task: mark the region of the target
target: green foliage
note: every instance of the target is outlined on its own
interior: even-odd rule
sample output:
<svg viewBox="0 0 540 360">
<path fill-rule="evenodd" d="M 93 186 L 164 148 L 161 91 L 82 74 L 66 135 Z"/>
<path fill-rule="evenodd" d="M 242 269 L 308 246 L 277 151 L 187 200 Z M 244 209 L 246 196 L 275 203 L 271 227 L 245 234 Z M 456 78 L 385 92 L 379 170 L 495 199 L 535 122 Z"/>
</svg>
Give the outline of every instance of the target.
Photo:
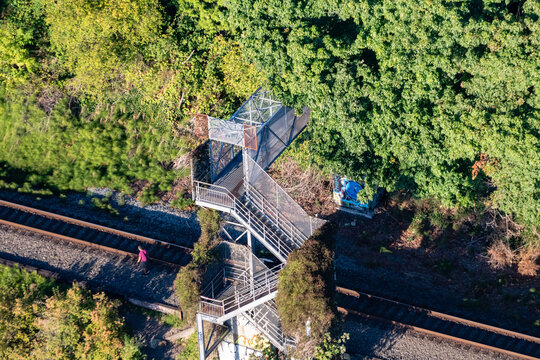
<svg viewBox="0 0 540 360">
<path fill-rule="evenodd" d="M 188 323 L 193 324 L 197 310 L 200 298 L 201 274 L 198 267 L 195 264 L 191 263 L 180 269 L 174 283 L 176 295 L 177 295 L 183 315 L 183 319 Z"/>
<path fill-rule="evenodd" d="M 113 207 L 110 203 L 110 196 L 108 196 L 101 198 L 95 197 L 91 198 L 91 204 L 93 208 L 102 210 L 102 211 L 118 216 L 119 214 L 118 210 Z"/>
<path fill-rule="evenodd" d="M 56 291 L 54 296 L 46 300 L 44 315 L 41 320 L 40 332 L 38 338 L 43 345 L 35 350 L 35 359 L 81 359 L 85 358 L 100 359 L 110 359 L 114 358 L 129 359 L 139 359 L 143 358 L 135 342 L 127 337 L 122 331 L 123 323 L 117 316 L 118 303 L 107 299 L 103 293 L 93 295 L 76 285 L 63 293 Z"/>
<path fill-rule="evenodd" d="M 43 41 L 42 37 L 45 31 L 42 10 L 39 0 L 29 0 L 15 1 L 7 0 L 0 9 L 0 53 L 0 83 L 9 90 L 25 83 L 35 72 L 38 67 L 39 49 Z"/>
<path fill-rule="evenodd" d="M 137 58 L 144 46 L 160 40 L 158 30 L 162 21 L 158 0 L 127 1 L 121 0 L 95 1 L 81 0 L 63 0 L 59 1 L 46 1 L 46 21 L 49 28 L 51 45 L 57 56 L 74 76 L 70 85 L 92 95 L 98 96 L 107 90 L 114 90 L 124 92 L 136 85 L 145 69 L 145 64 Z"/>
<path fill-rule="evenodd" d="M 201 229 L 201 235 L 192 252 L 192 261 L 187 265 L 181 268 L 174 282 L 176 294 L 177 294 L 183 314 L 183 318 L 189 323 L 193 323 L 199 305 L 202 277 L 206 270 L 207 266 L 214 258 L 211 249 L 216 243 L 220 227 L 219 220 L 219 213 L 211 209 L 200 208 L 197 213 L 199 218 Z"/>
<path fill-rule="evenodd" d="M 138 179 L 146 179 L 154 184 L 154 192 L 162 185 L 169 185 L 179 175 L 179 171 L 168 170 L 170 162 L 185 152 L 183 144 L 177 141 L 163 124 L 151 123 L 121 104 L 96 111 L 91 114 L 84 111 L 76 117 L 69 108 L 69 102 L 63 100 L 59 102 L 49 116 L 37 107 L 34 99 L 27 99 L 24 104 L 19 102 L 21 94 L 10 94 L 14 99 L 0 99 L 0 132 L 4 136 L 0 150 L 0 159 L 6 163 L 5 167 L 15 173 L 26 172 L 25 177 L 10 178 L 17 183 L 28 183 L 29 187 L 37 189 L 46 188 L 54 190 L 83 190 L 88 187 L 106 186 L 127 192 L 131 191 L 131 183 Z M 25 116 L 26 121 L 16 121 L 21 116 Z"/>
<path fill-rule="evenodd" d="M 266 360 L 279 360 L 280 358 L 278 353 L 276 349 L 274 349 L 270 344 L 266 344 L 268 345 L 264 347 L 262 351 L 263 359 Z"/>
<path fill-rule="evenodd" d="M 532 0 L 510 3 L 499 0 L 472 3 L 437 1 L 347 1 L 329 2 L 322 0 L 283 3 L 274 1 L 234 0 L 229 3 L 229 23 L 234 25 L 245 52 L 258 67 L 265 70 L 275 91 L 290 104 L 298 108 L 304 105 L 311 107 L 312 123 L 304 141 L 309 141 L 310 158 L 327 172 L 343 174 L 351 178 L 366 176 L 366 183 L 391 189 L 410 189 L 417 197 L 436 197 L 446 206 L 470 206 L 483 201 L 490 192 L 493 205 L 515 216 L 516 220 L 531 227 L 538 226 L 540 215 L 540 140 L 538 135 L 540 112 L 538 54 L 540 5 Z M 487 155 L 488 160 L 479 176 L 473 179 L 472 170 L 481 153 Z"/>
<path fill-rule="evenodd" d="M 343 333 L 339 339 L 332 338 L 330 334 L 326 333 L 323 340 L 319 346 L 315 350 L 313 358 L 315 360 L 337 360 L 341 359 L 343 354 L 345 354 L 346 350 L 345 344 L 350 337 L 348 333 Z"/>
<path fill-rule="evenodd" d="M 413 232 L 414 235 L 420 235 L 423 233 L 425 226 L 425 222 L 426 216 L 423 212 L 419 211 L 415 213 L 415 214 L 411 221 L 409 229 Z"/>
<path fill-rule="evenodd" d="M 211 242 L 215 240 L 218 235 L 220 227 L 220 221 L 219 212 L 215 210 L 211 209 L 204 208 L 200 208 L 197 213 L 199 219 L 201 230 L 201 239 Z"/>
<path fill-rule="evenodd" d="M 329 330 L 335 315 L 333 272 L 333 252 L 328 248 L 332 243 L 332 234 L 335 229 L 335 225 L 328 223 L 313 234 L 301 247 L 290 254 L 286 266 L 280 273 L 276 303 L 284 331 L 298 339 L 303 343 L 307 343 L 311 339 L 318 343 L 323 340 L 325 333 Z M 311 331 L 310 338 L 306 337 L 306 323 L 309 319 Z M 302 353 L 303 357 L 307 356 L 311 357 L 313 350 L 301 350 L 308 353 Z M 298 348 L 303 349 L 301 343 Z"/>
<path fill-rule="evenodd" d="M 198 345 L 198 339 L 197 332 L 194 332 L 188 339 L 183 341 L 184 346 L 180 354 L 177 356 L 177 360 L 198 360 L 199 358 Z"/>
<path fill-rule="evenodd" d="M 201 235 L 192 252 L 193 263 L 199 266 L 204 266 L 212 260 L 212 255 L 210 250 L 216 243 L 220 227 L 219 214 L 216 210 L 204 208 L 200 208 L 197 213 L 200 223 L 201 231 Z"/>
<path fill-rule="evenodd" d="M 154 0 L 134 1 L 87 1 L 6 0 L 0 8 L 0 140 L 1 187 L 42 194 L 107 186 L 130 193 L 133 183 L 143 183 L 141 201 L 149 203 L 159 200 L 158 193 L 171 190 L 171 182 L 186 175 L 186 169 L 176 169 L 173 161 L 197 144 L 187 119 L 199 111 L 226 118 L 262 81 L 260 74 L 246 62 L 238 44 L 232 38 L 191 26 L 202 18 L 196 13 L 182 13 L 187 6 Z M 187 202 L 177 200 L 177 206 L 186 206 Z"/>
<path fill-rule="evenodd" d="M 40 315 L 42 306 L 38 303 L 49 295 L 52 289 L 52 282 L 38 275 L 35 272 L 31 273 L 21 270 L 16 267 L 7 267 L 0 264 L 0 358 L 4 359 L 9 358 L 24 357 L 28 355 L 33 347 L 39 329 L 35 319 Z"/>
<path fill-rule="evenodd" d="M 170 206 L 174 207 L 180 210 L 184 210 L 189 207 L 194 205 L 194 201 L 189 197 L 186 196 L 188 196 L 187 192 L 184 191 L 177 194 L 177 198 L 172 201 L 171 200 Z"/>
<path fill-rule="evenodd" d="M 160 314 L 160 319 L 162 323 L 167 325 L 171 327 L 181 329 L 185 327 L 185 321 L 180 319 L 180 317 L 176 314 Z"/>
<path fill-rule="evenodd" d="M 0 358 L 5 359 L 97 359 L 143 359 L 142 355 L 135 340 L 127 336 L 123 328 L 123 321 L 118 318 L 117 310 L 118 302 L 107 299 L 103 293 L 93 295 L 76 285 L 63 292 L 55 287 L 53 282 L 36 274 L 0 265 Z"/>
</svg>

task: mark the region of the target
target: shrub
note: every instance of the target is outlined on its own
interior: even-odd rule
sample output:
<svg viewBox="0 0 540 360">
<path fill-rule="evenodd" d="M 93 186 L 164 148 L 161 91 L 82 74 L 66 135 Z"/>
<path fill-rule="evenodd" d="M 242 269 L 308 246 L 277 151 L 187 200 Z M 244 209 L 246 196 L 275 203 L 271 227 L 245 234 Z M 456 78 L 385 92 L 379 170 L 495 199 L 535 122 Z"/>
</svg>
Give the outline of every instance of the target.
<svg viewBox="0 0 540 360">
<path fill-rule="evenodd" d="M 345 345 L 346 341 L 350 338 L 348 333 L 344 333 L 339 339 L 332 338 L 330 334 L 326 333 L 323 340 L 319 346 L 315 350 L 313 359 L 318 360 L 330 360 L 341 359 L 342 355 L 345 354 L 346 349 Z"/>
<path fill-rule="evenodd" d="M 292 252 L 289 256 L 287 264 L 280 274 L 276 302 L 284 331 L 288 334 L 296 338 L 299 343 L 297 349 L 297 355 L 303 358 L 312 357 L 316 345 L 322 341 L 325 333 L 329 330 L 335 317 L 334 285 L 333 280 L 333 253 L 330 247 L 335 225 L 328 223 L 317 231 L 298 249 Z M 306 335 L 306 323 L 309 319 L 311 329 L 310 336 Z"/>
<path fill-rule="evenodd" d="M 76 285 L 64 292 L 54 287 L 54 283 L 36 274 L 9 267 L 0 266 L 0 359 L 25 359 L 29 358 L 37 360 L 46 359 L 121 359 L 125 360 L 142 359 L 142 355 L 135 340 L 127 336 L 123 328 L 123 322 L 117 315 L 118 302 L 109 300 L 103 293 L 93 295 Z"/>
<path fill-rule="evenodd" d="M 487 249 L 487 260 L 490 266 L 494 269 L 502 269 L 511 266 L 515 258 L 515 254 L 507 243 L 501 240 L 497 240 Z"/>
<path fill-rule="evenodd" d="M 123 330 L 123 322 L 117 315 L 119 303 L 108 299 L 103 293 L 93 294 L 79 286 L 75 285 L 64 293 L 55 290 L 54 296 L 47 299 L 43 315 L 39 321 L 40 332 L 37 339 L 42 345 L 36 348 L 33 355 L 37 359 L 83 359 L 87 358 L 96 359 L 142 359 L 142 355 L 135 342 L 127 337 Z"/>
<path fill-rule="evenodd" d="M 183 192 L 178 193 L 176 199 L 172 200 L 170 204 L 171 206 L 176 208 L 180 210 L 184 210 L 190 206 L 191 206 L 195 203 L 194 202 L 191 198 L 187 197 L 186 196 L 186 191 L 181 191 Z"/>
<path fill-rule="evenodd" d="M 15 267 L 8 267 L 0 265 L 0 359 L 9 358 L 10 356 L 26 358 L 33 346 L 38 330 L 36 319 L 42 309 L 39 303 L 46 295 L 50 293 L 53 283 L 51 281 L 39 276 L 36 272 L 30 273 Z"/>
<path fill-rule="evenodd" d="M 181 268 L 175 280 L 175 290 L 178 297 L 183 314 L 184 320 L 188 323 L 193 323 L 198 307 L 202 277 L 205 272 L 208 265 L 213 259 L 211 249 L 216 243 L 220 227 L 219 220 L 219 213 L 214 210 L 201 208 L 197 213 L 200 221 L 201 231 L 201 235 L 197 243 L 194 244 L 194 249 L 192 253 L 192 261 L 187 265 Z"/>
<path fill-rule="evenodd" d="M 201 276 L 198 267 L 193 262 L 180 269 L 174 283 L 175 287 L 175 290 L 179 300 L 183 315 L 183 319 L 188 323 L 193 323 L 198 307 L 200 296 Z"/>
<path fill-rule="evenodd" d="M 182 352 L 178 355 L 177 360 L 198 360 L 199 358 L 198 345 L 198 339 L 197 332 L 194 332 L 188 339 L 183 341 L 184 348 L 183 348 Z"/>
<path fill-rule="evenodd" d="M 197 213 L 200 223 L 201 231 L 201 235 L 198 241 L 194 246 L 194 249 L 192 253 L 193 261 L 197 266 L 205 266 L 211 261 L 210 248 L 214 246 L 217 240 L 220 226 L 219 221 L 219 214 L 216 210 L 201 208 Z"/>
<path fill-rule="evenodd" d="M 519 258 L 518 267 L 518 271 L 521 275 L 528 276 L 536 276 L 540 270 L 540 267 L 537 262 L 539 255 L 538 249 L 533 248 L 531 249 L 524 249 L 520 251 Z"/>
<path fill-rule="evenodd" d="M 201 240 L 206 241 L 213 241 L 217 237 L 219 230 L 220 225 L 219 222 L 219 213 L 215 210 L 202 208 L 198 210 L 197 214 L 199 218 L 201 229 Z"/>
</svg>

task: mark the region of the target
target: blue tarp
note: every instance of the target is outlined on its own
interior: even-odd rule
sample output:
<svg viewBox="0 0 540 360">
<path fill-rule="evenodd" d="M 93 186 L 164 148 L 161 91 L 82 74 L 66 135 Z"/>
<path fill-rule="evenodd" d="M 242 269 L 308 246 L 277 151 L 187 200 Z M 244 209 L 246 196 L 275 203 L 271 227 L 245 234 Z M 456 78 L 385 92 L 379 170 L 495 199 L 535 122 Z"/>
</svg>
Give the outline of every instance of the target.
<svg viewBox="0 0 540 360">
<path fill-rule="evenodd" d="M 357 182 L 353 181 L 348 181 L 348 182 L 345 188 L 345 191 L 348 197 L 350 197 L 350 199 L 356 201 L 357 199 L 357 195 L 360 190 L 362 190 L 362 186 Z"/>
</svg>

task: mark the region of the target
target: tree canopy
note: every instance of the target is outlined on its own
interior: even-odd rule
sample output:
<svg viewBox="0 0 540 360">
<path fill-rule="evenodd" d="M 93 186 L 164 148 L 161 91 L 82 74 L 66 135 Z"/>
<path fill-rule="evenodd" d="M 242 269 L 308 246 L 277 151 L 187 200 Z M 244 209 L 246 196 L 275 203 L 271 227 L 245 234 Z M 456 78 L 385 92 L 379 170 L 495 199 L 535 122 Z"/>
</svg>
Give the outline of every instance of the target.
<svg viewBox="0 0 540 360">
<path fill-rule="evenodd" d="M 495 0 L 479 2 L 415 1 L 285 1 L 231 0 L 229 23 L 235 24 L 239 40 L 250 59 L 266 72 L 272 85 L 288 103 L 297 107 L 304 105 L 312 107 L 311 135 L 304 138 L 310 142 L 312 160 L 330 171 L 358 178 L 365 176 L 368 183 L 390 189 L 403 188 L 412 190 L 418 197 L 436 197 L 449 206 L 469 206 L 491 196 L 494 205 L 527 225 L 537 225 L 540 217 L 539 86 L 539 25 L 540 5 L 535 1 L 507 1 Z M 478 177 L 473 176 L 473 168 L 483 155 L 488 159 Z"/>
</svg>

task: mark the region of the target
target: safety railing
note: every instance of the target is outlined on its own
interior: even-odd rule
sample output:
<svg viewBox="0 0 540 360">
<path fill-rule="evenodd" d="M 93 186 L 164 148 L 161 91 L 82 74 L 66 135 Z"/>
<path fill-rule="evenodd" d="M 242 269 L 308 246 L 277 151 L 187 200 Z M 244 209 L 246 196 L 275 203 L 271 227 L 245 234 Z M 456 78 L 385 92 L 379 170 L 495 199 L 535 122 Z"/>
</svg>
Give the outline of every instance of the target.
<svg viewBox="0 0 540 360">
<path fill-rule="evenodd" d="M 236 288 L 233 294 L 223 299 L 215 299 L 205 296 L 201 296 L 200 307 L 200 312 L 211 316 L 220 317 L 230 313 L 248 305 L 263 297 L 271 294 L 277 291 L 278 279 L 278 272 L 282 269 L 283 265 L 278 265 L 277 267 L 268 270 L 262 271 L 254 275 L 252 279 L 248 283 L 243 286 Z"/>
<path fill-rule="evenodd" d="M 209 281 L 205 281 L 206 284 L 201 292 L 202 296 L 208 297 L 213 299 L 217 298 L 222 291 L 230 285 L 233 284 L 243 286 L 251 282 L 251 278 L 249 272 L 249 270 L 242 267 L 229 264 L 224 264 Z"/>
<path fill-rule="evenodd" d="M 220 187 L 215 185 L 207 184 L 209 186 L 200 186 L 201 182 L 197 181 L 194 181 L 195 188 L 195 192 L 196 200 L 201 200 L 217 205 L 223 206 L 229 208 L 234 208 L 235 204 L 235 197 L 230 194 L 227 189 Z M 225 189 L 226 191 L 222 191 Z"/>
<path fill-rule="evenodd" d="M 307 214 L 303 208 L 269 175 L 264 170 L 260 165 L 249 156 L 244 155 L 244 166 L 247 167 L 247 179 L 245 185 L 247 197 L 252 196 L 260 201 L 261 197 L 265 199 L 265 206 L 272 206 L 275 218 L 277 222 L 278 215 L 280 220 L 285 219 L 297 229 L 306 238 L 312 235 L 314 231 L 322 224 L 319 219 L 315 219 Z M 262 207 L 262 204 L 257 205 Z"/>
<path fill-rule="evenodd" d="M 282 231 L 286 236 L 296 247 L 300 247 L 308 237 L 273 205 L 272 202 L 268 201 L 263 194 L 253 187 L 248 187 L 246 195 L 252 205 L 266 217 L 271 223 Z"/>
<path fill-rule="evenodd" d="M 193 180 L 194 188 L 195 200 L 219 206 L 228 208 L 248 226 L 254 230 L 253 234 L 260 240 L 271 246 L 279 254 L 280 260 L 285 261 L 289 254 L 295 248 L 283 238 L 273 229 L 264 223 L 260 217 L 253 213 L 254 212 L 239 201 L 229 190 L 223 187 Z"/>
<path fill-rule="evenodd" d="M 201 294 L 209 298 L 216 298 L 221 291 L 226 287 L 226 279 L 225 268 L 222 268 L 217 272 L 202 290 Z"/>
<path fill-rule="evenodd" d="M 244 313 L 245 316 L 254 323 L 257 328 L 272 342 L 272 344 L 282 351 L 286 351 L 289 347 L 293 347 L 296 345 L 293 339 L 286 336 L 283 332 L 277 311 L 273 302 L 268 302 L 249 310 Z"/>
</svg>

